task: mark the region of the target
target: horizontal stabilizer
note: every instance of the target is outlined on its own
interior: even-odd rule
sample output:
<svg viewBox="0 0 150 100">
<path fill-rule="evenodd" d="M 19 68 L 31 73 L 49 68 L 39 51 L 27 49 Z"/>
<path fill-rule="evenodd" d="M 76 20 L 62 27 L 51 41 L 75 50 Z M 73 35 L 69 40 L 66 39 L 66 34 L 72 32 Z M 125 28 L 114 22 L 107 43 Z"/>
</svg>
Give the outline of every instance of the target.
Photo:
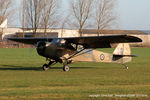
<svg viewBox="0 0 150 100">
<path fill-rule="evenodd" d="M 115 57 L 138 57 L 138 55 L 112 55 Z"/>
</svg>

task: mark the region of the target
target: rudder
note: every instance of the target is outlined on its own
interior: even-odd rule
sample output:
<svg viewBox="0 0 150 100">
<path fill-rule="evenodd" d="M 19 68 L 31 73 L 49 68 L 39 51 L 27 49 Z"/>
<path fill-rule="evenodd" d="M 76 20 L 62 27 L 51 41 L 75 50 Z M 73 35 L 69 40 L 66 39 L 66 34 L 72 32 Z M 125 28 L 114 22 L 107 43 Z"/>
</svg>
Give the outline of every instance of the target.
<svg viewBox="0 0 150 100">
<path fill-rule="evenodd" d="M 130 46 L 128 43 L 122 43 L 118 44 L 118 45 L 115 50 L 114 49 L 113 55 L 131 55 L 131 51 Z"/>
<path fill-rule="evenodd" d="M 128 43 L 122 43 L 118 44 L 118 45 L 114 51 L 113 54 L 113 60 L 119 60 L 117 61 L 123 64 L 131 61 L 132 59 L 131 51 L 130 46 Z"/>
</svg>

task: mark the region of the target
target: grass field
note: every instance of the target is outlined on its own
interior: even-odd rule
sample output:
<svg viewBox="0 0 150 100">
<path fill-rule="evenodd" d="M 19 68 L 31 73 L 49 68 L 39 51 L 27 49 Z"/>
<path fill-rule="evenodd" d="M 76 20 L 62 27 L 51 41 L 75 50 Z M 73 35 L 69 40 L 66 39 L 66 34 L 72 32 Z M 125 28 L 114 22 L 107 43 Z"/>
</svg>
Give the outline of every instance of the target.
<svg viewBox="0 0 150 100">
<path fill-rule="evenodd" d="M 133 62 L 126 64 L 130 67 L 127 71 L 124 67 L 118 64 L 98 63 L 80 63 L 72 64 L 70 72 L 62 72 L 62 65 L 58 64 L 51 69 L 47 71 L 42 71 L 41 66 L 46 63 L 45 58 L 38 56 L 34 50 L 31 54 L 28 49 L 0 49 L 0 100 L 23 100 L 33 100 L 66 99 L 86 99 L 84 100 L 91 99 L 98 99 L 96 100 L 103 99 L 118 99 L 122 100 L 129 99 L 127 100 L 134 99 L 138 100 L 145 99 L 150 100 L 150 48 L 133 48 L 132 51 L 133 54 L 140 55 L 136 58 L 133 58 Z M 101 95 L 119 95 L 123 94 L 124 95 L 134 94 L 147 95 L 141 98 L 141 96 L 137 97 L 129 97 L 127 96 L 123 98 L 117 97 L 105 97 Z M 102 51 L 112 52 L 112 49 L 103 49 Z M 99 97 L 90 97 L 96 95 Z"/>
</svg>

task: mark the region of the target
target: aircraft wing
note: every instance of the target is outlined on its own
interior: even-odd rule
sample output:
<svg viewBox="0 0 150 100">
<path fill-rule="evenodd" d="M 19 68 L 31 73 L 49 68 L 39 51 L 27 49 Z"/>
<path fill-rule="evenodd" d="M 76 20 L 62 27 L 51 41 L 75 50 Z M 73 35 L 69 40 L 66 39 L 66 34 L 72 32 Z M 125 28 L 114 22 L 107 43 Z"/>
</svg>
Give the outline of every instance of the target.
<svg viewBox="0 0 150 100">
<path fill-rule="evenodd" d="M 37 42 L 42 41 L 46 41 L 50 42 L 55 38 L 39 38 L 35 37 L 37 38 L 33 37 L 26 37 L 24 38 L 20 37 L 22 38 L 18 37 L 20 38 L 16 37 L 14 38 L 6 38 L 9 40 L 22 43 L 27 44 L 35 45 Z"/>
<path fill-rule="evenodd" d="M 101 36 L 85 37 L 79 37 L 69 38 L 65 38 L 67 41 L 68 42 L 76 44 L 78 44 L 82 45 L 87 48 L 108 48 L 112 47 L 110 45 L 113 43 L 130 43 L 137 42 L 141 42 L 143 41 L 139 38 L 133 36 L 123 35 L 104 35 L 106 36 Z"/>
<path fill-rule="evenodd" d="M 85 47 L 83 48 L 110 48 L 112 43 L 127 43 L 138 42 L 142 42 L 142 40 L 140 38 L 132 36 L 124 35 L 106 35 L 104 36 L 99 36 L 83 37 L 75 37 L 63 38 L 59 38 L 57 39 L 62 39 L 66 40 L 67 43 L 70 43 L 82 45 Z M 8 40 L 10 40 L 23 43 L 27 44 L 31 44 L 33 45 L 40 41 L 47 41 L 51 42 L 54 38 L 8 38 Z"/>
</svg>

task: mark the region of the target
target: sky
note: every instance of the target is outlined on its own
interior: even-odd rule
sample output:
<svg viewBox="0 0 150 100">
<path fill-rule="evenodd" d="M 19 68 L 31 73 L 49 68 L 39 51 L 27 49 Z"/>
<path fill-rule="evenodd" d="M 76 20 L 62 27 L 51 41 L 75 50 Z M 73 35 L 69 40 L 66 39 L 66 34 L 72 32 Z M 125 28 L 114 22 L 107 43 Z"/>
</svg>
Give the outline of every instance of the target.
<svg viewBox="0 0 150 100">
<path fill-rule="evenodd" d="M 117 17 L 117 27 L 115 27 L 115 29 L 132 30 L 150 30 L 150 0 L 116 0 L 118 1 L 116 5 L 116 12 L 115 10 Z M 68 4 L 68 0 L 62 0 L 62 7 L 67 10 Z M 20 1 L 22 0 L 15 0 L 17 5 L 20 5 Z M 19 26 L 19 21 L 18 24 Z"/>
<path fill-rule="evenodd" d="M 117 12 L 119 16 L 118 15 L 119 24 L 121 29 L 136 30 L 150 30 L 150 0 L 118 0 L 118 3 Z"/>
</svg>

